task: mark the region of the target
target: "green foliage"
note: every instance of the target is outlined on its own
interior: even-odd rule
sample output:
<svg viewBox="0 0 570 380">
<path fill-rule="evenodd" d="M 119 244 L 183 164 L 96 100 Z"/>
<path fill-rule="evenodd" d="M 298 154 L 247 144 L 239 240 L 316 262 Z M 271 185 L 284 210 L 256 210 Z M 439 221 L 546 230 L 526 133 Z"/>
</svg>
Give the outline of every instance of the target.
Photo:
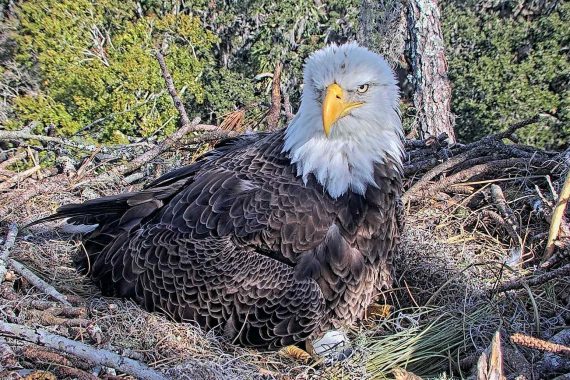
<svg viewBox="0 0 570 380">
<path fill-rule="evenodd" d="M 157 42 L 166 36 L 169 43 L 167 63 L 190 114 L 199 115 L 207 121 L 218 122 L 224 114 L 239 107 L 256 105 L 266 109 L 269 97 L 270 76 L 255 82 L 255 75 L 272 71 L 278 60 L 284 63 L 283 83 L 295 105 L 299 98 L 303 62 L 307 55 L 327 42 L 345 40 L 355 34 L 359 0 L 330 0 L 319 6 L 316 2 L 300 0 L 273 1 L 269 0 L 231 1 L 215 1 L 197 0 L 189 2 L 146 0 L 141 1 L 91 0 L 29 0 L 18 2 L 14 39 L 19 47 L 16 60 L 41 77 L 39 91 L 21 93 L 13 102 L 15 118 L 9 125 L 20 125 L 33 121 L 39 121 L 39 131 L 47 125 L 54 125 L 58 134 L 66 136 L 74 135 L 88 125 L 96 140 L 115 143 L 123 141 L 128 137 L 170 133 L 176 126 L 177 114 L 168 95 L 155 58 L 152 53 Z"/>
<path fill-rule="evenodd" d="M 552 13 L 539 15 L 534 19 L 508 18 L 493 11 L 479 12 L 475 6 L 476 5 L 450 4 L 443 9 L 444 22 L 443 26 L 448 50 L 449 72 L 453 85 L 453 110 L 456 115 L 456 131 L 462 140 L 472 140 L 505 128 L 511 124 L 531 116 L 538 112 L 552 113 L 556 120 L 523 130 L 519 133 L 524 143 L 553 148 L 567 147 L 570 139 L 570 64 L 568 47 L 570 40 L 568 29 L 570 21 L 570 3 L 562 2 Z"/>
<path fill-rule="evenodd" d="M 153 51 L 158 40 L 170 35 L 167 63 L 185 101 L 195 108 L 205 100 L 203 73 L 213 61 L 212 45 L 218 41 L 215 35 L 204 29 L 196 17 L 182 14 L 136 18 L 135 1 L 42 0 L 22 2 L 17 10 L 18 32 L 14 37 L 19 47 L 17 60 L 37 70 L 42 80 L 40 94 L 25 94 L 15 99 L 14 106 L 20 122 L 38 121 L 43 125 L 54 125 L 58 134 L 68 136 L 77 133 L 81 127 L 103 118 L 101 140 L 118 143 L 117 132 L 129 136 L 148 136 L 155 133 L 169 133 L 176 128 L 177 114 L 168 95 Z"/>
<path fill-rule="evenodd" d="M 329 42 L 341 42 L 355 38 L 360 0 L 309 1 L 305 0 L 215 0 L 170 1 L 148 0 L 36 0 L 16 1 L 10 39 L 16 43 L 14 62 L 1 61 L 0 74 L 3 87 L 8 83 L 19 95 L 9 101 L 10 108 L 0 110 L 3 125 L 8 128 L 18 128 L 32 121 L 38 122 L 38 133 L 47 125 L 54 125 L 59 135 L 68 136 L 88 132 L 91 140 L 112 143 L 126 142 L 133 137 L 168 134 L 177 127 L 178 115 L 166 90 L 152 49 L 164 40 L 168 43 L 166 61 L 189 114 L 201 116 L 205 121 L 216 123 L 229 111 L 246 106 L 263 110 L 268 108 L 271 77 L 255 80 L 259 74 L 272 72 L 278 60 L 284 64 L 282 83 L 294 107 L 298 104 L 301 89 L 302 65 L 307 55 Z M 450 75 L 453 83 L 453 110 L 457 117 L 457 134 L 465 142 L 502 129 L 539 111 L 552 113 L 553 121 L 526 128 L 521 134 L 523 142 L 553 148 L 565 146 L 570 138 L 570 72 L 568 23 L 570 16 L 570 3 L 561 1 L 554 10 L 526 18 L 513 18 L 512 12 L 492 8 L 482 11 L 478 0 L 461 1 L 447 0 L 443 2 L 443 27 L 447 45 Z M 406 124 L 413 118 L 413 107 L 403 106 Z M 15 76 L 12 67 L 23 67 L 24 77 Z"/>
<path fill-rule="evenodd" d="M 247 104 L 254 99 L 267 102 L 270 82 L 270 76 L 254 84 L 253 78 L 260 73 L 272 72 L 277 62 L 284 63 L 282 79 L 283 86 L 291 96 L 292 103 L 296 104 L 299 100 L 303 61 L 308 55 L 328 42 L 341 42 L 354 37 L 356 31 L 357 13 L 361 0 L 330 0 L 318 5 L 315 1 L 297 0 L 274 1 L 270 0 L 250 0 L 248 1 L 218 1 L 214 2 L 196 1 L 186 10 L 202 17 L 204 25 L 215 32 L 220 41 L 216 48 L 220 68 L 211 73 L 208 87 L 209 109 L 218 116 L 232 109 L 240 103 Z M 228 93 L 236 96 L 235 101 L 230 101 L 223 92 L 224 87 Z M 165 11 L 154 7 L 155 12 Z"/>
</svg>

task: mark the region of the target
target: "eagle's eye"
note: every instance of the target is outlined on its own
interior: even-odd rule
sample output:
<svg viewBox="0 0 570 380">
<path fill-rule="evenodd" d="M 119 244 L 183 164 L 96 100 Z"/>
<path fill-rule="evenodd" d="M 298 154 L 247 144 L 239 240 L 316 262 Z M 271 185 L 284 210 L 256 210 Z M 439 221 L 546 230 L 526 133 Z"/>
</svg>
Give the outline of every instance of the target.
<svg viewBox="0 0 570 380">
<path fill-rule="evenodd" d="M 362 84 L 357 87 L 357 92 L 359 93 L 363 93 L 367 92 L 367 91 L 369 88 L 369 84 Z"/>
</svg>

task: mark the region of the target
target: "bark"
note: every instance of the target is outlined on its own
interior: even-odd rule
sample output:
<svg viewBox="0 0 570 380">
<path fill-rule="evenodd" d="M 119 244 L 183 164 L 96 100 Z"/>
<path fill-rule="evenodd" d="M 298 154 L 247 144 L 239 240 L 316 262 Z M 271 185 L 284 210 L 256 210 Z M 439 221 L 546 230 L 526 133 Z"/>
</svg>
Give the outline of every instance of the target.
<svg viewBox="0 0 570 380">
<path fill-rule="evenodd" d="M 424 139 L 430 136 L 439 136 L 443 133 L 447 133 L 448 141 L 452 143 L 456 141 L 454 130 L 454 118 L 451 112 L 451 88 L 447 73 L 447 63 L 440 21 L 440 13 L 437 0 L 363 0 L 361 8 L 360 27 L 356 37 L 360 43 L 385 56 L 394 67 L 399 80 L 403 99 L 413 103 L 417 115 L 414 127 L 417 137 Z"/>
<path fill-rule="evenodd" d="M 273 131 L 278 129 L 281 107 L 281 93 L 280 89 L 281 81 L 282 64 L 278 62 L 275 67 L 272 84 L 271 99 L 271 106 L 268 113 L 267 120 L 268 126 L 268 130 Z"/>
<path fill-rule="evenodd" d="M 410 0 L 407 11 L 408 17 L 408 29 L 410 37 L 408 47 L 412 73 L 411 77 L 414 88 L 413 102 L 417 113 L 419 131 L 421 137 L 436 136 L 442 133 L 447 133 L 451 142 L 456 142 L 453 126 L 454 118 L 451 112 L 451 86 L 447 74 L 447 63 L 443 38 L 440 21 L 441 16 L 437 0 Z"/>
</svg>

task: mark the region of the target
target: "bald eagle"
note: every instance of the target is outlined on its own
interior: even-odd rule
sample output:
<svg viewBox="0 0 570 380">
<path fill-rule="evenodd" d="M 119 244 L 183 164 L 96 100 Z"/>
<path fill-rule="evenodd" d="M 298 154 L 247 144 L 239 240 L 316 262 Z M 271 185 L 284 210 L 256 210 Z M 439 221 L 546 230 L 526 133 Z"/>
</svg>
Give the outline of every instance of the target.
<svg viewBox="0 0 570 380">
<path fill-rule="evenodd" d="M 402 131 L 398 108 L 399 92 L 393 71 L 382 57 L 354 43 L 328 46 L 312 54 L 306 61 L 300 110 L 286 128 L 275 132 L 247 134 L 224 141 L 193 163 L 162 176 L 141 190 L 62 206 L 49 220 L 68 217 L 68 223 L 94 225 L 95 229 L 83 236 L 84 254 L 77 259 L 78 266 L 99 286 L 105 295 L 133 298 L 149 311 L 160 310 L 178 320 L 197 322 L 206 329 L 216 329 L 230 340 L 246 346 L 273 349 L 315 338 L 330 330 L 349 325 L 363 317 L 367 306 L 392 283 L 392 256 L 398 244 L 400 228 L 399 207 L 402 188 Z"/>
</svg>

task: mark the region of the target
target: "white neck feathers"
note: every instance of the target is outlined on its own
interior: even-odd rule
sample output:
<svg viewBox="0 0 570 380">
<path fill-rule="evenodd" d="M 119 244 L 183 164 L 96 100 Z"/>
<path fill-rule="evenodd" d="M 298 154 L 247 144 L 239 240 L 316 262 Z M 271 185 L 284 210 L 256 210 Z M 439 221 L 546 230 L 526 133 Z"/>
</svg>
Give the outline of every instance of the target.
<svg viewBox="0 0 570 380">
<path fill-rule="evenodd" d="M 374 164 L 386 162 L 386 157 L 390 156 L 395 162 L 400 162 L 403 150 L 400 119 L 396 110 L 371 119 L 359 119 L 349 116 L 338 121 L 334 128 L 348 132 L 348 137 L 343 133 L 333 133 L 328 137 L 323 133 L 320 109 L 315 112 L 306 111 L 302 105 L 297 116 L 286 129 L 284 151 L 288 153 L 292 163 L 296 165 L 297 175 L 302 177 L 306 184 L 310 174 L 314 175 L 317 180 L 327 191 L 331 197 L 338 198 L 349 190 L 364 195 L 368 186 L 381 187 L 374 181 Z"/>
</svg>

